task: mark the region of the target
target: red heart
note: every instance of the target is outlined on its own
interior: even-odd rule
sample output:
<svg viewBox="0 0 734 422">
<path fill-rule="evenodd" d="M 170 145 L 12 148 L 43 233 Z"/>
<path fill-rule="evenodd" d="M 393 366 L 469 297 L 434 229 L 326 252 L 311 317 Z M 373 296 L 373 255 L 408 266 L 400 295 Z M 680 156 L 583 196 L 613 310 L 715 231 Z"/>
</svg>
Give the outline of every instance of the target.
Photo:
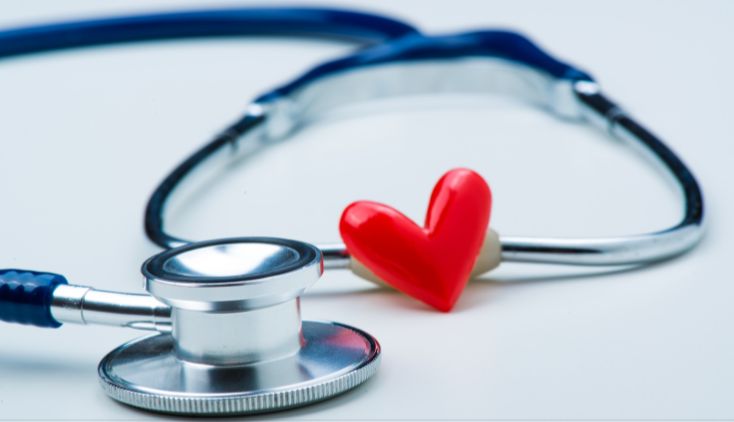
<svg viewBox="0 0 734 422">
<path fill-rule="evenodd" d="M 485 180 L 476 172 L 466 169 L 455 169 L 448 172 L 438 181 L 432 193 L 425 222 L 425 227 L 421 227 L 392 207 L 371 201 L 360 201 L 352 203 L 343 212 L 340 223 L 340 232 L 350 254 L 383 280 L 397 289 L 442 311 L 450 311 L 458 299 L 469 278 L 485 237 L 491 211 L 491 192 Z"/>
</svg>

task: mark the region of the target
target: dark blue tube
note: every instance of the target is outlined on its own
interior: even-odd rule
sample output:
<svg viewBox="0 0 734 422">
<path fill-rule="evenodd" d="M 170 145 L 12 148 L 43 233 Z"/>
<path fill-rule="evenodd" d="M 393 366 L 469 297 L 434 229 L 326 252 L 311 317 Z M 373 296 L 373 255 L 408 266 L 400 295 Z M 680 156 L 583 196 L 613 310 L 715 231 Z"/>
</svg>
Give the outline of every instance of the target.
<svg viewBox="0 0 734 422">
<path fill-rule="evenodd" d="M 253 36 L 285 36 L 340 39 L 353 42 L 372 43 L 416 33 L 416 29 L 408 24 L 379 15 L 335 9 L 311 8 L 238 8 L 230 9 L 175 12 L 75 21 L 6 30 L 0 31 L 0 58 L 32 53 L 89 46 L 105 45 L 118 43 L 187 38 Z"/>
<path fill-rule="evenodd" d="M 67 280 L 62 276 L 57 274 L 23 270 L 8 269 L 0 271 L 0 320 L 8 322 L 33 325 L 41 327 L 56 328 L 62 325 L 51 316 L 50 306 L 55 288 L 61 284 L 67 284 Z"/>
</svg>

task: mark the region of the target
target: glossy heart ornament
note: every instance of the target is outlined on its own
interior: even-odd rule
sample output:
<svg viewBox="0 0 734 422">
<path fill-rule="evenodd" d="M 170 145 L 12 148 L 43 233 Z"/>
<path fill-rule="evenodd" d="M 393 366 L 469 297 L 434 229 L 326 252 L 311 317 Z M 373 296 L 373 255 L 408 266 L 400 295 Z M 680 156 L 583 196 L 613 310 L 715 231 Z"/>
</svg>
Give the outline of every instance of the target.
<svg viewBox="0 0 734 422">
<path fill-rule="evenodd" d="M 475 171 L 460 168 L 449 171 L 441 178 L 433 189 L 424 225 L 420 226 L 392 207 L 371 201 L 360 201 L 352 203 L 343 212 L 340 223 L 340 233 L 351 256 L 357 260 L 389 285 L 439 310 L 447 312 L 452 309 L 469 279 L 487 232 L 491 207 L 491 191 L 484 179 Z"/>
</svg>

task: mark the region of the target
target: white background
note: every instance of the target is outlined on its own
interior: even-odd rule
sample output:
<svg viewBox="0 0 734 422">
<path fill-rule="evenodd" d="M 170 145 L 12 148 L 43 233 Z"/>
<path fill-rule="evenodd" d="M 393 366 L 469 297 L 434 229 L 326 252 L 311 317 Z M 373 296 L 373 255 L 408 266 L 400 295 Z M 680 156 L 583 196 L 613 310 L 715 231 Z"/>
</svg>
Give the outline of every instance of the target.
<svg viewBox="0 0 734 422">
<path fill-rule="evenodd" d="M 709 231 L 703 243 L 690 255 L 638 271 L 505 265 L 485 279 L 471 283 L 452 314 L 441 314 L 394 292 L 378 289 L 346 272 L 331 272 L 303 299 L 304 318 L 336 320 L 366 329 L 382 342 L 385 360 L 377 376 L 363 387 L 328 402 L 272 416 L 305 419 L 734 419 L 734 278 L 731 274 L 734 203 L 732 187 L 734 68 L 734 2 L 439 1 L 364 1 L 348 3 L 405 18 L 431 33 L 500 26 L 521 29 L 558 56 L 584 67 L 598 78 L 607 91 L 671 144 L 696 173 L 705 190 Z M 311 41 L 235 39 L 230 40 L 157 43 L 32 56 L 0 62 L 0 266 L 55 271 L 75 282 L 105 289 L 140 290 L 139 263 L 158 250 L 143 236 L 141 211 L 152 188 L 182 158 L 241 113 L 250 98 L 317 62 L 348 51 L 349 45 Z M 432 99 L 386 106 L 391 112 L 329 120 L 258 156 L 252 163 L 221 174 L 221 181 L 171 213 L 171 230 L 194 239 L 240 235 L 276 235 L 317 242 L 338 240 L 337 222 L 344 205 L 361 198 L 386 202 L 421 221 L 433 183 L 449 168 L 467 165 L 483 174 L 492 186 L 495 200 L 491 225 L 503 234 L 579 236 L 626 234 L 663 228 L 681 216 L 677 196 L 633 153 L 587 128 L 562 122 L 519 103 L 494 98 Z M 143 419 L 159 417 L 108 400 L 97 384 L 96 363 L 109 350 L 141 333 L 123 329 L 67 325 L 56 331 L 6 324 L 0 327 L 0 419 Z M 141 10 L 165 10 L 201 5 L 195 2 L 48 1 L 0 3 L 0 26 Z"/>
</svg>

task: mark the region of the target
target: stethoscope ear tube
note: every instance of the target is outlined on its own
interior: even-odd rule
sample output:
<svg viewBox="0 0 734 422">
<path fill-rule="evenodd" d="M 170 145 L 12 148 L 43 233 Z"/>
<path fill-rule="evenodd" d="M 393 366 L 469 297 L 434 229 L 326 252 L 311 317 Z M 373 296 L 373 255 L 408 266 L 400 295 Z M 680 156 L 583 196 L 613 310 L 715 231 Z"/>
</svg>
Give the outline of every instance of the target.
<svg viewBox="0 0 734 422">
<path fill-rule="evenodd" d="M 149 202 L 146 214 L 146 231 L 154 242 L 171 247 L 184 241 L 166 233 L 161 216 L 168 197 L 192 170 L 226 145 L 253 140 L 249 136 L 261 129 L 270 137 L 270 126 L 280 126 L 282 120 L 286 129 L 276 131 L 278 137 L 287 137 L 292 130 L 305 123 L 297 113 L 310 112 L 322 97 L 326 97 L 316 115 L 337 105 L 348 105 L 349 92 L 333 92 L 346 81 L 375 83 L 376 98 L 388 97 L 401 90 L 427 93 L 438 89 L 448 73 L 441 73 L 443 78 L 428 78 L 426 83 L 416 76 L 421 65 L 430 65 L 445 59 L 444 72 L 452 65 L 457 69 L 474 64 L 469 59 L 492 61 L 502 66 L 500 70 L 531 70 L 538 76 L 534 94 L 547 96 L 540 105 L 566 119 L 572 118 L 595 126 L 604 133 L 645 151 L 652 159 L 651 163 L 671 175 L 682 192 L 684 215 L 680 222 L 669 228 L 649 233 L 601 238 L 557 238 L 508 236 L 500 231 L 501 261 L 508 262 L 601 266 L 618 265 L 644 265 L 673 257 L 690 249 L 702 238 L 704 231 L 704 204 L 700 186 L 690 170 L 665 143 L 608 98 L 587 73 L 554 58 L 523 36 L 505 31 L 482 31 L 452 36 L 431 37 L 415 35 L 360 51 L 350 56 L 317 66 L 296 80 L 259 97 L 238 123 L 195 153 L 173 171 L 156 190 Z M 343 244 L 321 245 L 327 268 L 350 268 L 350 254 Z M 387 83 L 369 76 L 369 72 L 388 65 L 401 67 L 400 81 Z M 369 87 L 362 86 L 359 91 L 363 98 Z M 475 79 L 484 85 L 490 77 Z M 463 92 L 472 92 L 471 86 L 465 86 Z M 461 74 L 451 80 L 462 82 Z M 483 85 L 477 91 L 487 90 Z"/>
</svg>

